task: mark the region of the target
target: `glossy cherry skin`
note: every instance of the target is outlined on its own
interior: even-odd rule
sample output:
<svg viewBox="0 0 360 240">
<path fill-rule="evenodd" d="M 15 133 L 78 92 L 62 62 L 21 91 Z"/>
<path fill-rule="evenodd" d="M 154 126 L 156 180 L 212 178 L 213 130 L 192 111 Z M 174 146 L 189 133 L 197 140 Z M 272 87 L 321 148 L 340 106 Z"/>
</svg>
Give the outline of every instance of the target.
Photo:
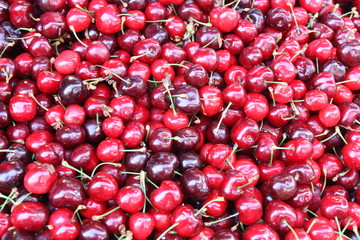
<svg viewBox="0 0 360 240">
<path fill-rule="evenodd" d="M 164 180 L 161 184 L 159 188 L 155 189 L 150 195 L 150 199 L 155 208 L 161 211 L 170 212 L 175 208 L 180 205 L 183 199 L 183 196 L 182 191 L 179 185 L 171 180 Z"/>
<path fill-rule="evenodd" d="M 113 199 L 116 195 L 117 194 L 118 186 L 117 182 L 115 178 L 109 174 L 104 172 L 98 172 L 90 181 L 88 187 L 88 192 L 91 198 L 98 201 L 105 201 Z"/>
<path fill-rule="evenodd" d="M 79 239 L 87 239 L 91 240 L 94 239 L 105 240 L 109 238 L 109 236 L 106 228 L 102 223 L 95 221 L 86 221 L 81 227 L 79 235 Z"/>
<path fill-rule="evenodd" d="M 66 208 L 60 208 L 56 210 L 50 215 L 48 224 L 52 226 L 50 229 L 51 236 L 55 239 L 58 240 L 67 239 L 72 240 L 77 238 L 79 234 L 80 228 L 76 218 L 73 218 L 73 212 L 70 210 Z"/>
<path fill-rule="evenodd" d="M 201 217 L 195 215 L 194 213 L 194 209 L 191 205 L 187 204 L 179 206 L 173 211 L 173 212 L 171 216 L 171 224 L 173 224 L 178 223 L 178 224 L 174 229 L 180 236 L 185 237 L 191 237 L 199 233 L 202 229 L 202 221 Z"/>
<path fill-rule="evenodd" d="M 11 116 L 15 121 L 22 122 L 27 122 L 31 120 L 35 117 L 36 113 L 36 105 L 35 101 L 31 98 L 25 95 L 16 95 L 10 99 L 9 106 L 9 111 Z"/>
<path fill-rule="evenodd" d="M 289 229 L 288 225 L 293 226 L 295 223 L 296 219 L 297 219 L 295 210 L 289 205 L 281 201 L 277 200 L 273 200 L 266 206 L 264 214 L 265 221 L 273 227 L 273 228 L 283 232 L 287 232 Z M 285 220 L 287 223 L 286 225 L 284 222 Z"/>
<path fill-rule="evenodd" d="M 83 184 L 79 180 L 69 177 L 59 177 L 56 181 L 52 186 L 49 192 L 49 200 L 52 206 L 59 208 L 69 208 L 74 210 L 80 205 L 84 203 L 86 195 Z"/>
<path fill-rule="evenodd" d="M 235 206 L 236 208 L 239 213 L 239 221 L 244 224 L 246 225 L 250 225 L 254 224 L 259 221 L 262 217 L 263 211 L 261 202 L 257 199 L 255 197 L 249 196 L 243 195 L 245 196 L 241 196 L 237 201 L 236 199 Z"/>
<path fill-rule="evenodd" d="M 200 201 L 206 199 L 210 194 L 211 189 L 206 175 L 198 169 L 196 168 L 188 168 L 183 174 L 180 181 L 186 193 L 192 198 Z"/>
<path fill-rule="evenodd" d="M 26 202 L 18 205 L 12 210 L 11 217 L 11 221 L 12 225 L 19 229 L 27 231 L 37 231 L 43 228 L 46 224 L 48 220 L 49 214 L 48 210 L 44 204 L 37 202 Z"/>
<path fill-rule="evenodd" d="M 276 175 L 271 178 L 267 183 L 269 193 L 276 199 L 282 200 L 286 200 L 292 197 L 295 193 L 297 189 L 296 188 L 296 182 L 293 176 L 289 174 L 283 173 L 282 174 Z"/>
<path fill-rule="evenodd" d="M 26 174 L 24 178 L 24 185 L 26 189 L 30 192 L 37 194 L 43 194 L 48 193 L 50 189 L 56 180 L 57 179 L 57 175 L 54 167 L 50 164 L 44 163 L 33 168 L 29 171 Z"/>
<path fill-rule="evenodd" d="M 171 179 L 174 173 L 177 169 L 179 164 L 179 160 L 178 159 L 173 153 L 167 152 L 157 152 L 151 156 L 147 162 L 146 169 L 148 177 L 153 181 L 157 183 L 159 183 L 167 179 Z"/>
<path fill-rule="evenodd" d="M 144 204 L 145 198 L 145 197 L 141 189 L 137 187 L 133 186 L 125 186 L 119 190 L 116 196 L 116 200 L 118 205 L 125 211 L 131 213 L 135 213 L 140 211 Z"/>
<path fill-rule="evenodd" d="M 239 148 L 243 148 L 247 149 L 254 145 L 258 138 L 260 134 L 259 126 L 258 126 L 257 122 L 249 118 L 244 118 L 240 120 L 233 126 L 233 127 L 231 131 L 230 136 L 233 142 L 237 144 Z"/>
<path fill-rule="evenodd" d="M 133 232 L 133 236 L 137 239 L 141 240 L 143 239 L 147 239 L 148 237 L 152 232 L 154 228 L 155 223 L 153 218 L 150 214 L 146 213 L 142 213 L 138 212 L 131 215 L 128 222 L 130 230 Z"/>
<path fill-rule="evenodd" d="M 253 240 L 261 238 L 261 239 L 268 240 L 279 240 L 280 238 L 278 234 L 272 227 L 265 223 L 255 223 L 247 228 L 244 232 L 243 237 L 244 240 Z"/>
<path fill-rule="evenodd" d="M 23 180 L 25 173 L 25 167 L 24 165 L 21 161 L 17 160 L 13 160 L 15 161 L 8 162 L 4 162 L 0 164 L 0 186 L 1 188 L 10 189 L 19 185 Z"/>
</svg>

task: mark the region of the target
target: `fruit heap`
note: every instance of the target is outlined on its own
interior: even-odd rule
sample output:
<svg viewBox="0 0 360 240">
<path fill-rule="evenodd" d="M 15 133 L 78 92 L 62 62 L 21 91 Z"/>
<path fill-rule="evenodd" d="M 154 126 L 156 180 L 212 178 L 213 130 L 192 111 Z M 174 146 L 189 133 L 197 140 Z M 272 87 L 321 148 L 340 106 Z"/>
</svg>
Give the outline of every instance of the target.
<svg viewBox="0 0 360 240">
<path fill-rule="evenodd" d="M 0 0 L 0 235 L 2 240 L 14 239 L 97 240 L 113 239 L 196 240 L 278 240 L 334 240 L 359 239 L 360 215 L 360 36 L 360 0 L 148 0 Z"/>
</svg>

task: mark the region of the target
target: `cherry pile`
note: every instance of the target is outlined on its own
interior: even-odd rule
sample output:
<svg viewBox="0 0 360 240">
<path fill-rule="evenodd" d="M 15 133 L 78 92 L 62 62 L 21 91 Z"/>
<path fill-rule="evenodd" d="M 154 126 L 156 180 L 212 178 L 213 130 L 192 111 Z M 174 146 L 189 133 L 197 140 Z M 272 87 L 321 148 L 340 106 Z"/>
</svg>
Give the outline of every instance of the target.
<svg viewBox="0 0 360 240">
<path fill-rule="evenodd" d="M 189 240 L 359 240 L 360 214 L 360 42 L 360 0 L 88 0 L 0 0 L 0 240 L 94 240 L 118 239 Z"/>
</svg>

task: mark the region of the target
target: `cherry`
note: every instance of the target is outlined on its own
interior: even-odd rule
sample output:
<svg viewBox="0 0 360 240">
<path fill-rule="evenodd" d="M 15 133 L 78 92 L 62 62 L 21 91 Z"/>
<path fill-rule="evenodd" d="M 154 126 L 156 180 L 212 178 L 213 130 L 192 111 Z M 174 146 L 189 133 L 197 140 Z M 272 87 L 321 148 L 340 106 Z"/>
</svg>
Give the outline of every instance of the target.
<svg viewBox="0 0 360 240">
<path fill-rule="evenodd" d="M 119 32 L 121 29 L 122 20 L 118 15 L 120 14 L 119 10 L 114 6 L 116 5 L 108 4 L 107 5 L 99 9 L 100 10 L 96 13 L 96 17 L 95 21 L 97 29 L 103 33 L 107 34 L 111 34 Z"/>
<path fill-rule="evenodd" d="M 351 142 L 347 144 L 346 144 L 342 150 L 343 159 L 346 166 L 347 166 L 356 170 L 360 168 L 360 167 L 357 156 L 358 154 L 357 152 L 360 146 L 360 144 L 356 142 Z"/>
<path fill-rule="evenodd" d="M 156 40 L 151 38 L 147 38 L 147 39 L 142 40 L 135 44 L 134 49 L 134 57 L 140 61 L 144 62 L 145 63 L 150 63 L 159 58 L 161 54 L 161 47 L 159 41 Z"/>
<path fill-rule="evenodd" d="M 202 221 L 201 217 L 197 215 L 194 211 L 193 207 L 190 205 L 187 204 L 179 206 L 172 212 L 171 219 L 171 223 L 174 229 L 180 236 L 185 237 L 190 237 L 194 236 L 199 233 L 202 229 Z"/>
<path fill-rule="evenodd" d="M 13 160 L 15 161 L 8 162 L 4 162 L 0 164 L 0 186 L 1 188 L 10 189 L 14 187 L 18 186 L 23 179 L 25 174 L 25 170 L 24 165 L 21 161 L 17 160 Z"/>
<path fill-rule="evenodd" d="M 262 208 L 261 202 L 257 199 L 255 197 L 249 196 L 243 195 L 245 196 L 241 196 L 237 201 L 236 199 L 235 206 L 236 208 L 239 213 L 239 220 L 242 224 L 249 225 L 255 224 L 262 216 L 263 211 Z"/>
<path fill-rule="evenodd" d="M 251 147 L 255 144 L 259 137 L 260 133 L 259 127 L 256 121 L 253 120 L 249 118 L 244 118 L 240 120 L 233 126 L 233 127 L 231 131 L 230 136 L 233 142 L 237 144 L 239 148 L 244 148 L 246 149 Z"/>
<path fill-rule="evenodd" d="M 142 208 L 144 204 L 145 198 L 144 194 L 140 188 L 133 186 L 126 186 L 121 188 L 120 189 L 116 196 L 116 201 L 119 206 L 125 211 L 130 213 L 134 213 L 139 212 Z"/>
<path fill-rule="evenodd" d="M 106 228 L 102 223 L 95 221 L 87 221 L 82 225 L 80 230 L 79 237 L 81 239 L 108 239 L 108 233 Z"/>
<path fill-rule="evenodd" d="M 289 205 L 279 200 L 272 200 L 266 207 L 264 213 L 264 217 L 265 221 L 275 229 L 276 229 L 282 232 L 287 232 L 295 223 L 297 216 L 296 218 L 296 213 L 294 209 Z"/>
<path fill-rule="evenodd" d="M 148 177 L 153 181 L 157 183 L 159 183 L 164 180 L 169 179 L 173 176 L 174 173 L 177 169 L 179 164 L 179 160 L 178 159 L 174 154 L 166 152 L 159 152 L 152 155 L 147 162 L 146 167 Z"/>
<path fill-rule="evenodd" d="M 86 197 L 84 187 L 80 181 L 76 179 L 69 177 L 65 176 L 63 177 L 59 177 L 52 186 L 49 192 L 49 200 L 52 206 L 59 208 L 69 208 L 75 210 L 77 206 L 84 203 Z"/>
<path fill-rule="evenodd" d="M 11 222 L 13 226 L 19 229 L 27 231 L 37 231 L 43 228 L 46 224 L 48 220 L 49 214 L 48 210 L 44 204 L 37 202 L 26 202 L 15 206 L 11 214 Z"/>
<path fill-rule="evenodd" d="M 50 215 L 48 223 L 51 227 L 49 228 L 52 238 L 57 239 L 76 239 L 78 236 L 80 231 L 80 227 L 78 222 L 76 218 L 73 218 L 73 212 L 67 208 L 60 208 L 56 210 Z"/>
<path fill-rule="evenodd" d="M 11 116 L 15 121 L 22 122 L 27 122 L 31 120 L 35 117 L 36 113 L 36 103 L 32 98 L 25 95 L 16 95 L 11 98 L 9 104 L 9 112 Z"/>
<path fill-rule="evenodd" d="M 243 234 L 243 239 L 246 240 L 254 240 L 260 238 L 267 239 L 265 240 L 269 240 L 271 239 L 276 240 L 280 239 L 280 238 L 277 232 L 269 225 L 265 223 L 256 223 L 246 228 L 246 229 Z"/>
<path fill-rule="evenodd" d="M 266 183 L 268 187 L 268 192 L 276 199 L 282 200 L 286 200 L 290 198 L 296 193 L 297 189 L 297 185 L 295 180 L 293 176 L 289 174 L 285 173 L 283 173 L 274 176 Z"/>
<path fill-rule="evenodd" d="M 56 172 L 54 167 L 50 164 L 44 163 L 33 168 L 26 173 L 24 179 L 24 185 L 26 189 L 30 192 L 37 194 L 43 194 L 49 192 L 50 189 L 52 185 L 53 185 L 57 178 Z"/>
<path fill-rule="evenodd" d="M 88 187 L 88 192 L 91 198 L 98 201 L 105 201 L 113 199 L 116 196 L 118 188 L 118 185 L 115 178 L 109 174 L 105 172 L 98 172 L 90 181 Z"/>
</svg>

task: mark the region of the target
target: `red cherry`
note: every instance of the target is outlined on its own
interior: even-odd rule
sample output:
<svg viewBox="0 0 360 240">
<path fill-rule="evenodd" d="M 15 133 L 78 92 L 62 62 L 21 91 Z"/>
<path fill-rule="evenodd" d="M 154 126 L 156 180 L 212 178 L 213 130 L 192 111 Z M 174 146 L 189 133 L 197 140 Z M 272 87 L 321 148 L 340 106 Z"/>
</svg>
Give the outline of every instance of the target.
<svg viewBox="0 0 360 240">
<path fill-rule="evenodd" d="M 99 9 L 99 10 L 96 14 L 95 22 L 98 30 L 105 34 L 113 34 L 119 32 L 120 32 L 121 28 L 122 21 L 120 17 L 117 17 L 120 13 L 118 9 L 115 5 L 109 4 Z"/>
<path fill-rule="evenodd" d="M 172 225 L 177 224 L 174 228 L 174 229 L 180 236 L 185 237 L 191 237 L 199 233 L 202 229 L 202 225 L 203 225 L 201 217 L 195 215 L 194 210 L 192 206 L 188 204 L 183 205 L 179 206 L 172 212 L 171 219 L 171 223 Z"/>
<path fill-rule="evenodd" d="M 356 142 L 351 142 L 347 144 L 346 144 L 342 150 L 343 159 L 346 166 L 355 170 L 359 170 L 360 168 L 359 153 L 360 147 L 360 143 Z"/>
<path fill-rule="evenodd" d="M 105 172 L 98 172 L 91 180 L 89 183 L 88 188 L 88 193 L 92 199 L 99 201 L 105 201 L 113 199 L 116 196 L 118 188 L 118 185 L 115 178 L 109 174 Z"/>
<path fill-rule="evenodd" d="M 37 194 L 43 194 L 48 193 L 51 187 L 57 179 L 57 175 L 54 167 L 50 164 L 44 163 L 33 168 L 25 174 L 24 181 L 24 185 L 26 189 L 30 192 Z"/>
<path fill-rule="evenodd" d="M 29 231 L 38 231 L 43 228 L 46 224 L 48 220 L 49 214 L 48 210 L 44 204 L 37 202 L 26 202 L 15 206 L 11 213 L 11 221 L 12 225 L 18 229 Z"/>
<path fill-rule="evenodd" d="M 279 240 L 280 238 L 276 231 L 266 223 L 256 223 L 245 229 L 243 236 L 243 240 L 254 240 L 258 239 L 271 240 Z"/>
<path fill-rule="evenodd" d="M 213 26 L 217 28 L 222 32 L 231 32 L 236 27 L 237 23 L 240 18 L 239 14 L 234 9 L 226 7 L 213 7 L 211 11 L 209 17 L 210 17 L 210 21 Z M 226 22 L 227 24 L 222 24 Z"/>
<path fill-rule="evenodd" d="M 18 122 L 27 122 L 31 120 L 35 117 L 36 113 L 36 103 L 32 98 L 25 95 L 16 95 L 11 98 L 9 104 L 9 111 L 12 118 L 14 120 Z"/>
<path fill-rule="evenodd" d="M 61 74 L 62 74 L 66 75 L 74 73 L 78 64 L 80 63 L 80 55 L 74 51 L 70 50 L 66 50 L 62 52 L 55 58 L 54 65 L 57 71 Z"/>
<path fill-rule="evenodd" d="M 155 189 L 150 195 L 150 199 L 155 208 L 161 211 L 170 212 L 178 206 L 180 205 L 183 199 L 183 195 L 179 185 L 171 180 L 164 180 L 161 184 L 159 188 Z"/>
<path fill-rule="evenodd" d="M 118 205 L 125 211 L 131 213 L 135 213 L 140 211 L 144 205 L 145 197 L 141 189 L 137 187 L 133 186 L 125 186 L 119 190 L 116 196 L 116 200 Z"/>
<path fill-rule="evenodd" d="M 235 205 L 236 208 L 239 213 L 239 221 L 244 224 L 249 225 L 255 224 L 257 222 L 262 218 L 263 211 L 262 209 L 262 205 L 260 201 L 254 197 L 245 195 L 236 200 Z"/>
<path fill-rule="evenodd" d="M 77 221 L 77 218 L 73 218 L 73 214 L 74 214 L 70 209 L 66 208 L 60 208 L 51 213 L 48 223 L 51 227 L 49 228 L 52 238 L 56 240 L 60 240 L 64 239 L 73 240 L 77 238 L 79 234 L 80 230 L 80 227 Z"/>
</svg>

